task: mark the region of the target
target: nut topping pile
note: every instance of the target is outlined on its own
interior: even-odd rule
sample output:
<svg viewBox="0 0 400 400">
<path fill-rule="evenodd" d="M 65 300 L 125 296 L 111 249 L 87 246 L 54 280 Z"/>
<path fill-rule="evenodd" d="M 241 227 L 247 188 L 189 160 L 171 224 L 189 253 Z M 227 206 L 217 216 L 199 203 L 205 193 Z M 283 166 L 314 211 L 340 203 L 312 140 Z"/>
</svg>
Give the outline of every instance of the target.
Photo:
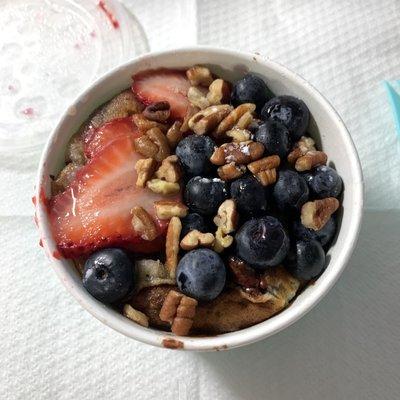
<svg viewBox="0 0 400 400">
<path fill-rule="evenodd" d="M 71 139 L 66 152 L 66 166 L 53 181 L 53 196 L 48 207 L 54 236 L 62 256 L 84 263 L 82 274 L 83 287 L 98 300 L 117 309 L 126 317 L 141 326 L 171 330 L 176 335 L 186 335 L 227 332 L 258 323 L 287 307 L 300 288 L 323 273 L 326 266 L 325 255 L 336 233 L 336 213 L 339 208 L 343 183 L 337 172 L 327 165 L 328 155 L 318 148 L 307 132 L 310 116 L 308 108 L 302 100 L 288 95 L 274 96 L 261 77 L 249 72 L 234 83 L 214 75 L 206 66 L 193 66 L 185 71 L 164 69 L 144 71 L 133 76 L 132 86 L 98 109 Z"/>
</svg>

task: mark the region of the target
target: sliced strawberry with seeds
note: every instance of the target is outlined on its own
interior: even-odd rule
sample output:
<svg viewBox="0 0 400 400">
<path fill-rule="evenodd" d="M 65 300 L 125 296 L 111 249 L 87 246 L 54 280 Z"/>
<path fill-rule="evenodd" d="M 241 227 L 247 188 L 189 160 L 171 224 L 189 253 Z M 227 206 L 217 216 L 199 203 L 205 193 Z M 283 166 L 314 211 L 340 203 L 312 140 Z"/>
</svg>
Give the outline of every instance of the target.
<svg viewBox="0 0 400 400">
<path fill-rule="evenodd" d="M 147 105 L 162 101 L 167 101 L 170 105 L 172 119 L 183 119 L 190 104 L 186 94 L 191 85 L 184 72 L 178 70 L 158 69 L 156 70 L 148 70 L 137 74 L 132 77 L 133 81 L 132 85 L 132 89 L 137 98 L 143 103 Z"/>
<path fill-rule="evenodd" d="M 168 222 L 157 220 L 153 205 L 155 201 L 161 200 L 166 197 L 136 186 L 137 175 L 134 167 L 140 156 L 135 152 L 131 138 L 120 137 L 98 152 L 78 172 L 75 179 L 65 191 L 51 198 L 49 212 L 54 236 L 59 249 L 65 257 L 75 257 L 90 253 L 97 249 L 112 246 L 123 247 L 134 251 L 147 252 L 159 251 L 163 244 L 166 229 Z M 141 206 L 153 217 L 160 235 L 153 242 L 146 242 L 134 230 L 131 223 L 132 218 L 131 209 L 135 206 Z M 178 201 L 180 195 L 172 197 Z"/>
<path fill-rule="evenodd" d="M 125 137 L 136 138 L 140 136 L 141 134 L 130 116 L 124 118 L 118 118 L 104 124 L 96 129 L 93 128 L 87 131 L 84 135 L 84 150 L 85 154 L 88 158 L 92 158 L 97 153 L 107 146 L 111 142 L 119 138 Z"/>
</svg>

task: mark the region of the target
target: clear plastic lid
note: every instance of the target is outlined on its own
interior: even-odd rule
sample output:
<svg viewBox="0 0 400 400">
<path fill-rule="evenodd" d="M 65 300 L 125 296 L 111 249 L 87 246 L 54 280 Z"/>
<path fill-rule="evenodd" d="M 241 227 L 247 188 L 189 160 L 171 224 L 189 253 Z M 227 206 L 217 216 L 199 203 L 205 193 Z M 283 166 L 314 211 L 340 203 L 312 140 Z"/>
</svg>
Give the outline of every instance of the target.
<svg viewBox="0 0 400 400">
<path fill-rule="evenodd" d="M 104 72 L 126 60 L 147 51 L 148 47 L 146 36 L 137 20 L 117 1 L 75 0 L 10 0 L 0 2 L 0 24 L 2 31 L 0 38 L 0 150 L 32 149 L 40 147 L 44 143 L 55 123 L 67 104 L 83 89 Z"/>
</svg>

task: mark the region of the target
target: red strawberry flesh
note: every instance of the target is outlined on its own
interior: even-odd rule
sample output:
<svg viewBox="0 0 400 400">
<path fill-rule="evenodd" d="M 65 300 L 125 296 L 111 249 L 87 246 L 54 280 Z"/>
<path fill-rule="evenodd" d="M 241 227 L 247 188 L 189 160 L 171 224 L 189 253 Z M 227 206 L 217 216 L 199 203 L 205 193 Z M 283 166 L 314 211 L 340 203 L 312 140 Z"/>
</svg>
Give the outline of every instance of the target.
<svg viewBox="0 0 400 400">
<path fill-rule="evenodd" d="M 190 104 L 186 94 L 191 85 L 183 71 L 166 69 L 158 69 L 156 70 L 148 70 L 137 74 L 132 77 L 133 81 L 132 85 L 132 89 L 137 98 L 143 103 L 147 105 L 162 101 L 168 101 L 170 105 L 172 119 L 183 119 Z"/>
</svg>

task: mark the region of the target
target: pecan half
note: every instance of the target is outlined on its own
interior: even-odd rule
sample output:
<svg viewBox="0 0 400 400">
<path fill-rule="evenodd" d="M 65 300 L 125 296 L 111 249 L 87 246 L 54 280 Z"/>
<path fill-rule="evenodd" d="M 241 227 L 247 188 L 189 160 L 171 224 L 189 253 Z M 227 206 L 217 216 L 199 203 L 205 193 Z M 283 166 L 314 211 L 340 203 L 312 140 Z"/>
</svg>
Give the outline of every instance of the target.
<svg viewBox="0 0 400 400">
<path fill-rule="evenodd" d="M 237 165 L 233 162 L 231 162 L 231 163 L 223 165 L 217 169 L 217 172 L 219 176 L 222 180 L 227 181 L 232 180 L 238 178 L 243 175 L 246 171 L 246 167 L 243 165 Z"/>
<path fill-rule="evenodd" d="M 156 227 L 152 217 L 150 215 L 143 207 L 138 206 L 131 209 L 132 219 L 132 224 L 133 228 L 140 236 L 143 240 L 150 241 L 154 240 L 158 235 Z"/>
<path fill-rule="evenodd" d="M 145 157 L 149 158 L 153 158 L 157 161 L 160 162 L 168 156 L 170 155 L 170 150 L 168 141 L 166 137 L 160 129 L 156 128 L 150 128 L 145 134 L 134 140 L 135 150 Z"/>
<path fill-rule="evenodd" d="M 140 159 L 136 162 L 135 167 L 136 172 L 137 170 L 137 177 L 136 186 L 143 188 L 148 180 L 150 180 L 153 175 L 155 171 L 157 166 L 157 162 L 152 158 L 149 158 L 145 159 Z"/>
<path fill-rule="evenodd" d="M 166 101 L 162 101 L 160 102 L 154 103 L 146 107 L 143 112 L 143 116 L 149 120 L 163 123 L 163 122 L 167 121 L 170 116 L 170 104 Z"/>
<path fill-rule="evenodd" d="M 182 227 L 181 220 L 177 217 L 172 217 L 170 221 L 167 229 L 166 240 L 166 260 L 165 265 L 168 270 L 171 277 L 175 277 L 176 268 L 178 263 L 179 244 Z"/>
<path fill-rule="evenodd" d="M 186 216 L 188 212 L 188 207 L 185 205 L 177 201 L 160 200 L 155 202 L 154 203 L 155 210 L 156 214 L 159 219 L 169 219 L 175 216 L 182 218 Z"/>
<path fill-rule="evenodd" d="M 323 228 L 330 218 L 333 213 L 339 208 L 339 202 L 335 197 L 331 197 L 320 200 L 317 200 L 308 202 L 303 205 L 301 211 L 301 221 L 304 226 L 311 229 L 315 230 L 319 230 Z"/>
<path fill-rule="evenodd" d="M 168 182 L 176 183 L 180 180 L 182 176 L 182 171 L 178 159 L 177 155 L 171 155 L 163 160 L 161 165 L 155 174 L 158 179 L 164 179 Z"/>
<path fill-rule="evenodd" d="M 123 315 L 142 326 L 147 327 L 149 326 L 149 318 L 143 313 L 135 309 L 129 304 L 125 304 L 123 308 Z"/>
<path fill-rule="evenodd" d="M 298 158 L 295 163 L 295 169 L 300 172 L 306 171 L 311 169 L 316 166 L 323 165 L 325 165 L 327 161 L 327 154 L 321 151 L 308 151 L 306 154 Z"/>
<path fill-rule="evenodd" d="M 271 184 L 276 182 L 276 169 L 280 164 L 280 158 L 276 155 L 272 155 L 258 160 L 248 164 L 248 168 L 252 173 L 259 181 L 263 186 L 267 186 Z"/>
<path fill-rule="evenodd" d="M 216 105 L 208 107 L 205 109 L 198 112 L 191 117 L 188 122 L 189 128 L 193 130 L 194 133 L 201 135 L 208 133 L 214 130 L 223 119 L 229 114 L 232 109 L 232 106 L 225 104 L 221 105 Z"/>
<path fill-rule="evenodd" d="M 258 159 L 263 155 L 264 151 L 264 147 L 260 142 L 247 141 L 249 142 L 234 143 L 236 142 L 222 144 L 222 145 L 214 150 L 214 152 L 210 158 L 210 161 L 215 165 L 223 165 L 227 163 L 234 162 L 238 164 L 247 164 Z"/>
<path fill-rule="evenodd" d="M 193 86 L 188 89 L 187 96 L 191 104 L 201 109 L 201 110 L 206 108 L 211 105 L 210 104 L 206 97 L 206 95 L 207 91 L 203 88 L 201 89 Z"/>
<path fill-rule="evenodd" d="M 249 103 L 245 103 L 240 105 L 231 111 L 219 124 L 214 133 L 215 137 L 220 137 L 233 127 L 246 112 L 254 112 L 256 108 L 255 104 Z"/>
<path fill-rule="evenodd" d="M 209 69 L 207 67 L 201 66 L 193 66 L 186 71 L 186 75 L 190 82 L 192 86 L 197 86 L 199 85 L 207 87 L 213 82 L 213 78 L 211 73 Z"/>
<path fill-rule="evenodd" d="M 178 143 L 182 140 L 183 134 L 181 131 L 182 122 L 178 121 L 175 121 L 171 127 L 167 131 L 166 135 L 169 145 L 171 149 L 175 149 Z"/>
<path fill-rule="evenodd" d="M 214 235 L 211 233 L 203 233 L 197 230 L 192 230 L 188 233 L 187 233 L 180 243 L 180 247 L 184 250 L 188 251 L 200 247 L 212 247 L 214 243 L 215 239 Z"/>
<path fill-rule="evenodd" d="M 165 195 L 172 195 L 178 193 L 180 190 L 180 186 L 178 183 L 168 182 L 164 180 L 160 179 L 152 179 L 152 180 L 146 182 L 147 189 L 148 188 L 155 193 L 157 193 Z"/>
<path fill-rule="evenodd" d="M 211 105 L 217 105 L 221 104 L 228 103 L 230 99 L 230 87 L 229 83 L 221 79 L 216 79 L 210 84 L 209 89 L 207 96 L 207 99 Z"/>
</svg>

